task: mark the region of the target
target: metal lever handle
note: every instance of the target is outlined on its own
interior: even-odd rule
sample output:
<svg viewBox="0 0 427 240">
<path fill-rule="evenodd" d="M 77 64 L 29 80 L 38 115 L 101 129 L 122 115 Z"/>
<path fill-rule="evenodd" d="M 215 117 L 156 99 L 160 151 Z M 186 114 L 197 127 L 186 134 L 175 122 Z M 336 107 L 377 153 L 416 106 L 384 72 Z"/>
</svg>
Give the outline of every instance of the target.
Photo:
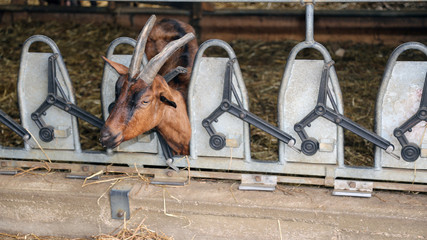
<svg viewBox="0 0 427 240">
<path fill-rule="evenodd" d="M 0 110 L 0 122 L 1 122 L 17 134 L 25 141 L 28 141 L 31 137 L 31 136 L 26 129 L 25 129 L 20 125 L 14 121 L 11 117 L 4 112 L 5 111 Z"/>
<path fill-rule="evenodd" d="M 187 69 L 181 66 L 179 66 L 177 67 L 165 75 L 164 78 L 165 79 L 167 83 L 180 74 L 182 74 L 187 73 Z"/>
<path fill-rule="evenodd" d="M 160 133 L 156 131 L 159 141 L 161 147 L 163 152 L 163 154 L 166 160 L 166 164 L 177 172 L 179 172 L 179 168 L 177 167 L 173 164 L 174 162 L 173 155 L 172 151 L 170 147 L 167 143 L 166 141 Z"/>
</svg>

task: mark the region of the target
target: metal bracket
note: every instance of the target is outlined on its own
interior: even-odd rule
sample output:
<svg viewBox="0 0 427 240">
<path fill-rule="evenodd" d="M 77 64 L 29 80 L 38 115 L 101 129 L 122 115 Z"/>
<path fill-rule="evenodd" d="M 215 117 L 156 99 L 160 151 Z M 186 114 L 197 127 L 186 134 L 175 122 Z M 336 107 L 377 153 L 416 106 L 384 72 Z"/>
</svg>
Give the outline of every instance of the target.
<svg viewBox="0 0 427 240">
<path fill-rule="evenodd" d="M 325 167 L 325 186 L 330 187 L 334 186 L 335 176 L 335 167 L 331 166 L 329 167 Z"/>
<path fill-rule="evenodd" d="M 239 190 L 246 190 L 265 191 L 274 191 L 277 184 L 277 176 L 260 175 L 244 174 L 242 176 L 241 183 L 239 186 Z"/>
<path fill-rule="evenodd" d="M 332 195 L 337 196 L 346 196 L 359 197 L 363 197 L 368 198 L 372 196 L 373 186 L 373 182 L 354 181 L 350 180 L 335 180 L 334 185 L 334 190 L 332 194 Z"/>
<path fill-rule="evenodd" d="M 18 174 L 18 171 L 17 170 L 13 170 L 13 168 L 10 168 L 9 163 L 5 161 L 1 161 L 0 166 L 0 175 L 14 175 Z"/>
<path fill-rule="evenodd" d="M 114 219 L 119 219 L 123 220 L 126 216 L 126 220 L 130 219 L 129 195 L 131 188 L 130 186 L 129 186 L 119 186 L 112 188 L 110 191 L 110 199 L 111 213 L 111 217 Z"/>
<path fill-rule="evenodd" d="M 97 172 L 95 168 L 91 165 L 72 165 L 74 166 L 70 169 L 70 173 L 65 176 L 65 178 L 72 179 L 76 179 L 95 180 L 99 180 L 102 174 L 98 174 L 94 176 L 93 176 L 95 172 Z"/>
<path fill-rule="evenodd" d="M 150 183 L 156 185 L 162 185 L 179 186 L 183 186 L 187 183 L 188 177 L 185 177 L 182 175 L 186 173 L 182 172 L 179 174 L 177 171 L 167 170 L 162 173 L 156 174 L 155 175 L 153 179 L 151 179 Z"/>
<path fill-rule="evenodd" d="M 0 175 L 14 175 L 18 174 L 18 171 L 14 170 L 2 170 L 1 172 L 0 170 Z"/>
</svg>

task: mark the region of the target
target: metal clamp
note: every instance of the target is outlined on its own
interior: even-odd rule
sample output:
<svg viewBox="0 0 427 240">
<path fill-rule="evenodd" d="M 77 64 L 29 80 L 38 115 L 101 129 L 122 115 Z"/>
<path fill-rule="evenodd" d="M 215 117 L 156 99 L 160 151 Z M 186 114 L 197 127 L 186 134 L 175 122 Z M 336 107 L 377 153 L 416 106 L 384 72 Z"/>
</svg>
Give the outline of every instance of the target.
<svg viewBox="0 0 427 240">
<path fill-rule="evenodd" d="M 413 142 L 409 142 L 405 135 L 406 132 L 410 132 L 415 125 L 422 121 L 427 121 L 427 73 L 426 75 L 422 95 L 420 103 L 419 108 L 416 113 L 400 126 L 394 129 L 393 134 L 397 139 L 402 146 L 401 155 L 404 160 L 408 162 L 413 162 L 417 160 L 420 155 L 421 151 L 419 146 Z"/>
<path fill-rule="evenodd" d="M 86 121 L 96 127 L 101 128 L 105 123 L 100 119 L 80 108 L 76 104 L 71 103 L 64 91 L 60 85 L 58 80 L 56 76 L 56 59 L 60 56 L 56 53 L 49 57 L 48 62 L 48 95 L 46 99 L 36 111 L 31 114 L 31 118 L 36 124 L 40 130 L 39 135 L 40 139 L 45 142 L 51 142 L 54 138 L 54 129 L 52 126 L 48 126 L 43 120 L 42 117 L 51 106 L 55 106 L 60 109 L 67 112 L 72 115 Z M 58 95 L 58 90 L 62 96 L 62 97 Z"/>
<path fill-rule="evenodd" d="M 328 85 L 330 68 L 335 63 L 331 61 L 326 63 L 323 68 L 320 84 L 317 103 L 314 109 L 305 117 L 299 122 L 294 125 L 294 129 L 302 140 L 301 149 L 304 154 L 310 156 L 315 154 L 319 148 L 319 144 L 317 140 L 311 137 L 309 137 L 304 129 L 306 126 L 310 127 L 312 122 L 319 117 L 323 117 L 337 125 L 342 127 L 371 142 L 372 143 L 385 150 L 395 158 L 400 159 L 397 155 L 393 154 L 394 146 L 388 141 L 374 133 L 369 131 L 347 118 L 338 112 L 338 108 L 333 98 L 332 93 Z M 329 98 L 333 108 L 327 107 L 327 99 Z"/>
<path fill-rule="evenodd" d="M 213 122 L 217 122 L 219 117 L 224 113 L 227 112 L 236 117 L 264 131 L 280 140 L 299 153 L 301 151 L 295 147 L 295 139 L 291 136 L 268 123 L 254 114 L 244 109 L 243 105 L 238 96 L 236 89 L 232 83 L 233 69 L 233 63 L 234 59 L 230 59 L 227 63 L 224 81 L 223 95 L 221 104 L 206 118 L 201 123 L 208 133 L 210 137 L 209 143 L 212 149 L 219 150 L 225 147 L 226 143 L 225 135 L 217 133 L 212 125 Z M 238 104 L 232 102 L 232 96 L 234 96 Z"/>
</svg>

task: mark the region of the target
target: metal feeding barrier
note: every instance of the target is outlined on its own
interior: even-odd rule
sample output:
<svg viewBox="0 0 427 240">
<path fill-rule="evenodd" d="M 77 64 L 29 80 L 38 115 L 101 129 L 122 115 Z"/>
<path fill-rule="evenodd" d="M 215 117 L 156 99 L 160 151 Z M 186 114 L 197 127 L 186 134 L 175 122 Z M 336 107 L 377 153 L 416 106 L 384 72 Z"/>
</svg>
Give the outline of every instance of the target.
<svg viewBox="0 0 427 240">
<path fill-rule="evenodd" d="M 38 35 L 29 38 L 23 45 L 18 83 L 18 93 L 22 126 L 13 121 L 7 114 L 0 110 L 0 121 L 25 140 L 24 148 L 0 148 L 0 157 L 10 159 L 4 168 L 19 167 L 23 159 L 45 159 L 48 155 L 50 160 L 78 164 L 125 164 L 131 166 L 138 166 L 141 172 L 154 173 L 153 183 L 162 184 L 185 185 L 188 175 L 185 171 L 178 172 L 178 168 L 190 167 L 201 170 L 192 176 L 201 177 L 224 178 L 241 180 L 240 190 L 273 190 L 278 182 L 334 186 L 334 194 L 369 197 L 374 188 L 419 191 L 427 191 L 427 141 L 425 137 L 427 113 L 427 62 L 397 61 L 399 55 L 406 50 L 419 50 L 427 55 L 427 47 L 420 43 L 405 43 L 398 47 L 392 54 L 386 67 L 376 106 L 376 133 L 371 132 L 344 116 L 341 91 L 331 56 L 325 47 L 314 40 L 314 5 L 306 2 L 306 39 L 292 49 L 287 60 L 278 98 L 278 127 L 272 125 L 250 112 L 247 93 L 238 61 L 233 49 L 226 42 L 219 40 L 209 40 L 201 44 L 195 59 L 188 95 L 188 112 L 192 128 L 190 155 L 185 162 L 182 156 L 172 156 L 170 150 L 155 132 L 146 133 L 113 149 L 102 151 L 85 151 L 81 149 L 77 123 L 77 118 L 87 121 L 100 129 L 115 101 L 115 84 L 118 76 L 106 63 L 102 83 L 102 109 L 104 120 L 98 118 L 76 106 L 71 81 L 59 50 L 55 43 L 47 37 Z M 344 128 L 376 145 L 374 167 L 351 167 L 344 164 Z M 279 139 L 279 159 L 275 161 L 262 161 L 251 158 L 249 125 L 256 127 Z M 130 65 L 131 55 L 115 53 L 116 47 L 122 44 L 135 47 L 135 40 L 122 37 L 113 41 L 108 49 L 106 57 L 124 65 Z M 321 53 L 323 60 L 296 59 L 297 54 L 305 49 L 314 49 Z M 211 47 L 222 48 L 229 57 L 205 57 L 205 50 Z M 51 47 L 52 53 L 30 52 L 30 46 L 36 42 L 41 42 Z M 124 206 L 129 192 L 120 190 L 119 197 L 113 201 Z M 178 68 L 164 77 L 167 79 L 179 74 L 182 70 Z M 167 166 L 172 167 L 176 172 L 165 170 Z M 121 212 L 112 215 L 125 215 Z"/>
<path fill-rule="evenodd" d="M 398 61 L 398 57 L 404 52 L 417 50 L 423 53 L 427 56 L 427 47 L 423 44 L 415 42 L 408 42 L 401 45 L 394 50 L 387 63 L 377 100 L 376 130 L 379 135 L 390 140 L 404 161 L 395 161 L 382 153 L 377 151 L 375 154 L 376 163 L 375 167 L 378 168 L 384 167 L 410 169 L 427 169 L 427 163 L 426 159 L 427 155 L 427 140 L 425 134 L 425 124 L 427 113 L 427 87 L 426 83 L 427 79 L 427 61 Z"/>
</svg>

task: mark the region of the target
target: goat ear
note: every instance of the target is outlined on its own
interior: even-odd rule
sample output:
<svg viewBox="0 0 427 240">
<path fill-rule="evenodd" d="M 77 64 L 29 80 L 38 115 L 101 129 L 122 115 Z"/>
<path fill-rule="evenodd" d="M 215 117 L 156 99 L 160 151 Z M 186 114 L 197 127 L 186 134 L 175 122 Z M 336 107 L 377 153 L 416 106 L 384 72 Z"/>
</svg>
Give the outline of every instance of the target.
<svg viewBox="0 0 427 240">
<path fill-rule="evenodd" d="M 175 108 L 177 107 L 176 103 L 173 101 L 171 101 L 164 96 L 162 95 L 161 94 L 160 99 L 162 102 Z"/>
<path fill-rule="evenodd" d="M 102 57 L 109 65 L 115 69 L 115 71 L 121 75 L 124 75 L 128 73 L 129 68 L 121 64 L 110 60 L 103 56 Z"/>
<path fill-rule="evenodd" d="M 159 75 L 157 75 L 154 80 L 152 84 L 152 89 L 159 94 L 160 100 L 164 103 L 173 107 L 176 108 L 177 106 L 171 93 L 170 88 L 166 81 L 165 82 L 164 78 Z"/>
</svg>

